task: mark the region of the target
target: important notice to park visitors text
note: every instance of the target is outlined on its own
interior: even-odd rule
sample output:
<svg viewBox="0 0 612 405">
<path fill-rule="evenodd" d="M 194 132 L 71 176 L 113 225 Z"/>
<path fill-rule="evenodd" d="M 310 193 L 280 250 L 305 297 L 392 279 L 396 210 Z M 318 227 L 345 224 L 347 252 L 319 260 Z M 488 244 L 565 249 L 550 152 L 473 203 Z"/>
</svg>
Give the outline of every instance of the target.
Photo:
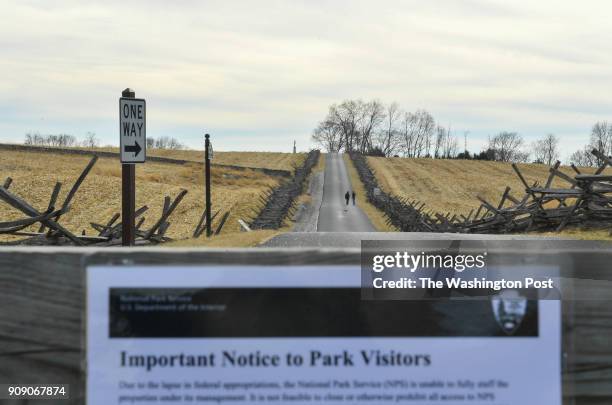
<svg viewBox="0 0 612 405">
<path fill-rule="evenodd" d="M 481 300 L 442 306 L 438 302 L 418 301 L 369 302 L 361 299 L 359 266 L 212 266 L 186 267 L 166 266 L 88 267 L 87 360 L 87 403 L 92 405 L 123 404 L 269 403 L 324 404 L 348 403 L 471 404 L 560 404 L 560 307 L 558 301 Z"/>
</svg>

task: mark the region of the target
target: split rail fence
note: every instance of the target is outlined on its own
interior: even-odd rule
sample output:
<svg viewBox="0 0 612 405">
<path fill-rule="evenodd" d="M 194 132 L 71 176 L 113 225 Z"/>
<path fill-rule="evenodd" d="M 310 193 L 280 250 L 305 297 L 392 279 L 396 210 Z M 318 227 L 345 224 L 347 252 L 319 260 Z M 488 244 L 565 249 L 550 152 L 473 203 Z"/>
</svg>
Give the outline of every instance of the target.
<svg viewBox="0 0 612 405">
<path fill-rule="evenodd" d="M 317 164 L 320 157 L 320 150 L 312 150 L 308 154 L 302 166 L 295 169 L 294 175 L 292 179 L 282 184 L 277 188 L 268 190 L 259 200 L 260 206 L 259 212 L 255 212 L 256 216 L 250 225 L 250 229 L 277 229 L 282 227 L 284 220 L 289 216 L 293 216 L 295 212 L 295 201 L 302 193 L 305 182 L 311 172 L 313 167 Z"/>
<path fill-rule="evenodd" d="M 481 204 L 467 215 L 435 212 L 427 208 L 426 204 L 414 199 L 408 199 L 389 194 L 381 190 L 375 176 L 363 155 L 352 153 L 351 158 L 366 189 L 368 201 L 378 208 L 386 215 L 388 224 L 392 225 L 401 231 L 410 232 L 441 232 L 487 234 L 500 234 L 536 231 L 560 231 L 569 226 L 602 229 L 612 229 L 612 175 L 602 174 L 608 166 L 612 167 L 612 159 L 593 149 L 592 153 L 603 163 L 591 174 L 583 173 L 573 164 L 574 176 L 570 176 L 559 170 L 560 162 L 556 162 L 549 170 L 549 175 L 544 184 L 535 183 L 529 184 L 516 164 L 511 165 L 524 187 L 519 197 L 514 196 L 510 187 L 506 188 L 498 202 L 491 202 L 480 196 L 476 196 Z M 553 183 L 557 178 L 567 185 L 563 188 L 552 188 Z"/>
<path fill-rule="evenodd" d="M 88 246 L 116 246 L 121 245 L 122 237 L 122 226 L 119 213 L 115 213 L 104 223 L 90 222 L 94 234 L 87 236 L 84 229 L 80 234 L 72 232 L 60 223 L 61 217 L 70 211 L 75 196 L 86 178 L 98 160 L 98 156 L 94 156 L 85 167 L 62 202 L 58 203 L 58 197 L 62 187 L 62 183 L 58 182 L 54 185 L 46 211 L 37 210 L 31 203 L 11 192 L 10 188 L 14 181 L 9 176 L 0 187 L 0 200 L 24 214 L 25 218 L 12 221 L 0 222 L 0 234 L 16 236 L 24 238 L 14 241 L 1 243 L 5 245 L 65 245 Z M 136 245 L 158 244 L 172 240 L 166 234 L 171 224 L 170 217 L 187 194 L 187 190 L 182 189 L 174 198 L 165 195 L 161 214 L 148 229 L 143 228 L 149 207 L 145 205 L 136 209 L 135 214 Z M 205 213 L 195 229 L 194 236 L 199 237 L 205 228 Z M 219 234 L 231 212 L 226 211 L 218 225 L 215 234 Z M 37 231 L 31 231 L 31 227 L 40 224 Z"/>
<path fill-rule="evenodd" d="M 121 244 L 122 236 L 122 226 L 119 213 L 115 213 L 106 221 L 101 223 L 93 222 L 89 224 L 93 230 L 90 235 L 84 230 L 79 234 L 68 229 L 60 223 L 63 216 L 71 210 L 74 197 L 98 160 L 98 156 L 93 156 L 73 185 L 62 202 L 57 200 L 64 184 L 57 182 L 53 187 L 46 210 L 42 211 L 11 191 L 12 180 L 9 176 L 0 187 L 0 200 L 22 213 L 24 218 L 0 223 L 0 234 L 16 236 L 18 240 L 0 243 L 6 245 L 65 245 L 88 246 L 116 246 Z M 313 167 L 317 164 L 320 154 L 319 150 L 313 150 L 308 155 L 303 164 L 295 169 L 293 176 L 289 178 L 281 178 L 280 183 L 276 188 L 271 188 L 260 197 L 260 208 L 252 213 L 254 218 L 251 229 L 279 229 L 288 215 L 292 215 L 296 198 L 302 193 L 303 185 Z M 175 197 L 165 196 L 161 214 L 148 229 L 144 229 L 145 215 L 150 208 L 146 205 L 142 206 L 135 210 L 136 245 L 143 245 L 164 243 L 173 240 L 166 235 L 171 224 L 170 218 L 188 192 L 183 189 Z M 219 235 L 231 214 L 231 209 L 218 210 L 212 214 L 211 222 L 219 217 L 216 227 L 213 231 L 213 235 Z M 206 229 L 206 212 L 203 212 L 192 234 L 194 238 L 200 237 Z M 239 220 L 243 228 L 250 229 L 243 220 Z M 37 225 L 38 229 L 33 232 L 32 227 Z"/>
</svg>

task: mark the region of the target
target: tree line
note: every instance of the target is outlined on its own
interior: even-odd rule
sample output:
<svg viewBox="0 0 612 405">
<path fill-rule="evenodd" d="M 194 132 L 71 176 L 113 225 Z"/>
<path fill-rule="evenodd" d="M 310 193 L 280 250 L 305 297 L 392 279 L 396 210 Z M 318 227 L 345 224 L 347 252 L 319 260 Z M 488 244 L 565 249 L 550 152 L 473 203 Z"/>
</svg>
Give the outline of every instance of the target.
<svg viewBox="0 0 612 405">
<path fill-rule="evenodd" d="M 24 145 L 55 147 L 76 147 L 95 148 L 100 146 L 100 140 L 94 132 L 87 132 L 81 141 L 73 135 L 67 134 L 54 134 L 42 135 L 38 133 L 25 133 Z M 179 150 L 186 149 L 186 146 L 173 137 L 166 136 L 162 136 L 157 138 L 147 137 L 147 148 L 154 149 L 166 149 Z"/>
<path fill-rule="evenodd" d="M 551 165 L 560 158 L 559 137 L 553 134 L 548 134 L 529 144 L 516 132 L 503 131 L 489 137 L 482 151 L 478 153 L 470 153 L 465 146 L 461 148 L 459 139 L 452 131 L 450 127 L 437 123 L 431 113 L 421 108 L 413 112 L 402 110 L 396 102 L 386 105 L 378 100 L 365 101 L 358 99 L 331 105 L 325 118 L 317 125 L 312 134 L 313 141 L 329 152 L 354 151 L 369 155 L 418 158 L 473 159 L 509 162 L 530 162 Z M 570 163 L 582 166 L 592 166 L 602 163 L 590 153 L 592 149 L 596 149 L 607 155 L 612 155 L 612 125 L 605 122 L 598 122 L 593 127 L 589 143 L 582 149 L 573 153 L 569 159 Z"/>
<path fill-rule="evenodd" d="M 75 136 L 68 134 L 54 134 L 42 135 L 38 133 L 25 133 L 24 145 L 46 146 L 51 147 L 75 147 L 77 146 L 94 147 L 98 145 L 98 140 L 95 134 L 96 133 L 88 132 L 83 141 L 79 141 Z"/>
<path fill-rule="evenodd" d="M 188 149 L 185 145 L 179 142 L 176 138 L 167 136 L 162 136 L 158 138 L 147 137 L 147 148 L 156 149 L 162 149 L 179 150 Z"/>
<path fill-rule="evenodd" d="M 453 157 L 457 155 L 459 150 L 459 144 L 457 138 L 451 135 L 451 130 L 436 123 L 432 115 L 427 110 L 419 110 L 411 112 L 401 110 L 398 104 L 394 102 L 386 106 L 378 100 L 374 100 L 367 102 L 360 100 L 347 100 L 339 104 L 332 104 L 325 119 L 319 123 L 312 136 L 314 141 L 330 152 L 349 151 L 356 151 L 366 154 L 378 154 L 386 156 L 392 156 L 399 154 L 408 157 Z"/>
<path fill-rule="evenodd" d="M 589 141 L 583 148 L 576 151 L 570 156 L 570 162 L 578 166 L 598 166 L 604 162 L 591 153 L 593 149 L 597 150 L 606 156 L 612 156 L 612 124 L 605 121 L 599 121 L 592 128 Z"/>
</svg>

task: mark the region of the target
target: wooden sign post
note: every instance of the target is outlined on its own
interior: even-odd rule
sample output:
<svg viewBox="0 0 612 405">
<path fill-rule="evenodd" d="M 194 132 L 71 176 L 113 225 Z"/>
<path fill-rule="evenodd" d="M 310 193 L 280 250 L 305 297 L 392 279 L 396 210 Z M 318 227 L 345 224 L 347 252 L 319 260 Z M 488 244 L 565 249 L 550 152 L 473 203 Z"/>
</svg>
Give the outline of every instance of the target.
<svg viewBox="0 0 612 405">
<path fill-rule="evenodd" d="M 212 147 L 209 134 L 205 134 L 205 195 L 206 224 L 206 234 L 208 238 L 212 235 L 211 212 L 211 188 L 210 165 L 210 161 L 212 157 Z"/>
<path fill-rule="evenodd" d="M 145 100 L 135 98 L 135 93 L 132 89 L 126 88 L 122 93 L 119 109 L 120 117 L 120 154 L 122 166 L 122 246 L 134 246 L 135 242 L 135 163 L 144 163 L 146 158 L 146 107 Z"/>
</svg>

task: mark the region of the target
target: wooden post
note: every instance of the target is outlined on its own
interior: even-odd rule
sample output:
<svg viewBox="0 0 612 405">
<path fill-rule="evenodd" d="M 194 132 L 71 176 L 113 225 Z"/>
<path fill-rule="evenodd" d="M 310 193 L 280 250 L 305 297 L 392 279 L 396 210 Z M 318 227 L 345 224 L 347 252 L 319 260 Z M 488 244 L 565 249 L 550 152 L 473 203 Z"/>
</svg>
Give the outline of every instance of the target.
<svg viewBox="0 0 612 405">
<path fill-rule="evenodd" d="M 127 164 L 123 163 L 122 166 L 122 246 L 134 246 L 135 242 L 135 164 Z M 135 92 L 127 87 L 122 93 L 122 97 L 129 98 L 135 98 Z"/>
<path fill-rule="evenodd" d="M 4 381 L 23 381 L 25 375 L 31 383 L 48 383 L 50 379 L 70 384 L 70 399 L 58 403 L 66 405 L 85 404 L 86 390 L 82 361 L 87 348 L 82 332 L 86 327 L 84 263 L 103 265 L 118 263 L 128 259 L 138 265 L 166 265 L 170 263 L 187 266 L 200 266 L 204 263 L 217 263 L 232 266 L 249 264 L 263 266 L 293 265 L 302 266 L 330 266 L 339 265 L 360 266 L 360 253 L 358 249 L 329 249 L 301 248 L 293 250 L 276 248 L 263 252 L 256 249 L 237 249 L 231 252 L 221 249 L 171 248 L 122 250 L 115 247 L 70 249 L 49 246 L 44 248 L 22 247 L 4 247 L 0 249 L 0 266 L 3 278 L 0 288 L 0 322 L 2 329 L 0 344 L 3 348 L 2 373 Z M 612 323 L 612 308 L 609 304 L 610 292 L 608 284 L 590 275 L 592 283 L 585 283 L 583 279 L 567 278 L 573 296 L 590 293 L 591 299 L 562 300 L 562 348 L 570 350 L 564 362 L 565 370 L 563 377 L 570 382 L 564 396 L 565 404 L 579 403 L 610 404 L 612 396 L 612 382 L 608 365 L 612 356 L 609 334 Z M 574 267 L 577 274 L 586 269 L 599 269 L 601 280 L 608 276 L 609 265 L 612 261 L 612 250 L 609 244 L 590 241 L 570 241 L 530 240 L 524 241 L 490 240 L 486 242 L 487 251 L 506 252 L 500 264 L 513 266 L 520 262 L 535 263 L 527 254 L 540 257 L 537 262 L 559 268 L 563 275 Z M 449 319 L 450 306 L 440 306 L 440 317 Z M 423 237 L 404 233 L 405 239 L 418 240 Z M 456 235 L 456 239 L 468 239 L 466 235 Z M 463 301 L 454 301 L 459 306 Z"/>
<path fill-rule="evenodd" d="M 205 134 L 205 199 L 206 221 L 206 234 L 209 238 L 212 234 L 211 213 L 211 190 L 210 167 L 210 134 Z"/>
</svg>

